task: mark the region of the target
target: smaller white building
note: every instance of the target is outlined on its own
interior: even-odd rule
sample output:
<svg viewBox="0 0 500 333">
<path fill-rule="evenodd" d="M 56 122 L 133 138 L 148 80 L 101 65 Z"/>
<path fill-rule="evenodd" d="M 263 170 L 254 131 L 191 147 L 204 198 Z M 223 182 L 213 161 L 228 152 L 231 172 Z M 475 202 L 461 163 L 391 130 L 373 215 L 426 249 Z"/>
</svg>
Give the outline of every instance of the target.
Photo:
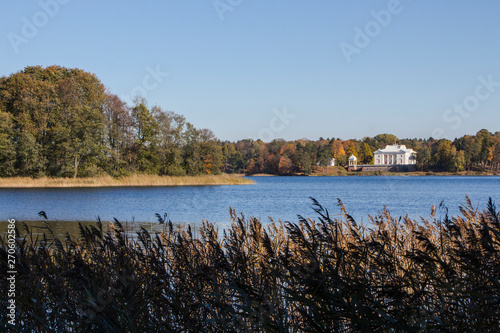
<svg viewBox="0 0 500 333">
<path fill-rule="evenodd" d="M 412 165 L 416 164 L 416 152 L 412 149 L 407 149 L 405 145 L 387 145 L 384 149 L 380 149 L 374 152 L 374 165 Z"/>
<path fill-rule="evenodd" d="M 348 160 L 348 165 L 351 166 L 356 166 L 357 164 L 357 158 L 353 155 L 351 155 Z"/>
</svg>

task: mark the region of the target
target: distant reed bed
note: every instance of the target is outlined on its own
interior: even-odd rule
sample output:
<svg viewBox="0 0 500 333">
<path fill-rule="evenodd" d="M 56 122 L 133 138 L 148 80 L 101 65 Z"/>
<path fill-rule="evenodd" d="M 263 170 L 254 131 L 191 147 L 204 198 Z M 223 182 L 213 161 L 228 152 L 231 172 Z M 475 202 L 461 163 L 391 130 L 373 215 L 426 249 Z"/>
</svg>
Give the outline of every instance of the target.
<svg viewBox="0 0 500 333">
<path fill-rule="evenodd" d="M 118 220 L 105 233 L 101 222 L 93 226 L 80 226 L 80 239 L 51 240 L 19 239 L 16 245 L 18 297 L 18 331 L 31 332 L 357 332 L 498 332 L 500 328 L 500 215 L 491 198 L 484 210 L 477 211 L 467 197 L 457 217 L 438 219 L 435 208 L 430 219 L 417 221 L 404 217 L 393 217 L 386 211 L 370 218 L 370 225 L 365 227 L 356 223 L 339 200 L 340 215 L 333 216 L 313 199 L 315 220 L 298 217 L 296 222 L 273 221 L 264 224 L 252 217 L 239 216 L 231 209 L 232 226 L 219 234 L 213 224 L 204 222 L 195 238 L 190 227 L 180 230 L 158 215 L 159 222 L 164 224 L 164 231 L 153 234 L 143 229 L 134 238 L 127 236 Z M 2 239 L 0 253 L 1 273 L 6 272 L 6 242 Z M 1 315 L 1 326 L 6 326 L 5 316 Z M 5 277 L 0 282 L 5 291 Z M 2 314 L 7 310 L 2 300 Z"/>
<path fill-rule="evenodd" d="M 223 174 L 221 175 L 186 176 L 169 176 L 147 175 L 137 175 L 115 178 L 107 176 L 84 178 L 56 178 L 44 177 L 36 179 L 25 177 L 0 178 L 0 188 L 19 188 L 42 187 L 102 187 L 125 186 L 172 186 L 205 185 L 230 185 L 253 184 L 252 180 L 236 175 Z"/>
</svg>

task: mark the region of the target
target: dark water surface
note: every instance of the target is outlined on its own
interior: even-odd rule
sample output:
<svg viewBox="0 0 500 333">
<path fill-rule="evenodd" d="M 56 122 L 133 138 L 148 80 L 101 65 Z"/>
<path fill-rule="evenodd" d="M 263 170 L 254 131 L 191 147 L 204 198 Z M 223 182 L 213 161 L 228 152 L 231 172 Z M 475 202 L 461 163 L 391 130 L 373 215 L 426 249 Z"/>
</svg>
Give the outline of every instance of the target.
<svg viewBox="0 0 500 333">
<path fill-rule="evenodd" d="M 439 205 L 442 201 L 448 207 L 452 216 L 458 214 L 458 206 L 465 202 L 465 195 L 469 195 L 473 203 L 482 209 L 486 207 L 487 200 L 491 196 L 496 203 L 500 202 L 500 177 L 494 176 L 483 177 L 445 176 L 381 176 L 377 177 L 250 177 L 257 183 L 253 185 L 223 186 L 157 187 L 88 188 L 0 189 L 0 221 L 14 218 L 19 221 L 31 221 L 40 219 L 36 214 L 43 209 L 51 221 L 95 221 L 98 215 L 104 222 L 116 218 L 122 221 L 131 221 L 151 223 L 156 222 L 155 213 L 168 213 L 172 222 L 185 222 L 198 223 L 203 219 L 225 225 L 229 222 L 229 207 L 235 208 L 237 212 L 242 212 L 247 216 L 253 215 L 265 221 L 270 217 L 277 219 L 296 221 L 296 215 L 300 214 L 306 217 L 315 217 L 309 197 L 314 197 L 334 214 L 338 214 L 337 197 L 343 201 L 349 213 L 358 221 L 367 221 L 367 214 L 374 215 L 385 206 L 395 215 L 409 215 L 414 218 L 429 216 L 432 204 Z"/>
</svg>

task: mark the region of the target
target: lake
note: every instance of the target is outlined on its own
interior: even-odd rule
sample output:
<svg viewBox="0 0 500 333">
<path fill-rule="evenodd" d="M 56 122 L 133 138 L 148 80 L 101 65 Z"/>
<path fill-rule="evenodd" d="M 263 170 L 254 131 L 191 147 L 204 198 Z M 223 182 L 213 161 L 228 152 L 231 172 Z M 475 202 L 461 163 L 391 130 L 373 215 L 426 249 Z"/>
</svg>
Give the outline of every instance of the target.
<svg viewBox="0 0 500 333">
<path fill-rule="evenodd" d="M 496 203 L 500 202 L 500 177 L 494 176 L 365 176 L 353 177 L 248 177 L 255 181 L 254 185 L 222 186 L 161 187 L 56 188 L 30 189 L 0 189 L 0 221 L 14 218 L 19 221 L 41 220 L 37 212 L 44 210 L 51 221 L 95 221 L 98 216 L 106 222 L 116 218 L 121 221 L 151 223 L 156 222 L 155 213 L 167 213 L 172 222 L 182 222 L 197 223 L 203 219 L 223 225 L 229 224 L 229 207 L 235 208 L 237 212 L 242 212 L 247 216 L 254 216 L 266 222 L 269 218 L 296 221 L 298 213 L 306 217 L 315 217 L 309 197 L 314 197 L 329 210 L 332 215 L 338 214 L 337 197 L 343 201 L 349 213 L 359 222 L 366 222 L 368 214 L 374 215 L 385 206 L 395 215 L 408 215 L 413 218 L 428 217 L 433 203 L 437 206 L 442 202 L 448 207 L 451 214 L 456 216 L 460 204 L 464 203 L 466 193 L 470 197 L 473 203 L 481 209 L 485 208 L 488 198 L 492 197 Z"/>
</svg>

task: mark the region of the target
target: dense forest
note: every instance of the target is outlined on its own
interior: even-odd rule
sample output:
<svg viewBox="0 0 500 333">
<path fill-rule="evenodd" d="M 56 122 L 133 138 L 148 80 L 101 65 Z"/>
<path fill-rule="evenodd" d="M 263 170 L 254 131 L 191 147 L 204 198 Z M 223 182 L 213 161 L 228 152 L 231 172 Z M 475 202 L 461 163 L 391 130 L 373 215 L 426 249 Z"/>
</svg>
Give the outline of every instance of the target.
<svg viewBox="0 0 500 333">
<path fill-rule="evenodd" d="M 399 139 L 391 134 L 382 134 L 357 140 L 330 139 L 285 141 L 280 139 L 268 143 L 248 139 L 232 142 L 218 140 L 210 129 L 197 129 L 181 115 L 165 110 L 158 106 L 149 106 L 146 100 L 137 97 L 132 106 L 128 105 L 106 88 L 95 75 L 79 69 L 69 69 L 58 66 L 46 67 L 34 66 L 0 79 L 0 177 L 17 176 L 88 177 L 108 174 L 115 177 L 140 173 L 163 175 L 191 175 L 229 173 L 312 174 L 316 166 L 326 166 L 333 156 L 339 165 L 345 165 L 348 157 L 353 153 L 363 165 L 373 163 L 373 151 L 393 143 L 403 144 L 417 151 L 418 170 L 424 170 L 457 172 L 470 169 L 498 170 L 500 163 L 500 132 L 492 133 L 484 129 L 473 135 L 467 135 L 452 141 L 444 139 Z"/>
</svg>

